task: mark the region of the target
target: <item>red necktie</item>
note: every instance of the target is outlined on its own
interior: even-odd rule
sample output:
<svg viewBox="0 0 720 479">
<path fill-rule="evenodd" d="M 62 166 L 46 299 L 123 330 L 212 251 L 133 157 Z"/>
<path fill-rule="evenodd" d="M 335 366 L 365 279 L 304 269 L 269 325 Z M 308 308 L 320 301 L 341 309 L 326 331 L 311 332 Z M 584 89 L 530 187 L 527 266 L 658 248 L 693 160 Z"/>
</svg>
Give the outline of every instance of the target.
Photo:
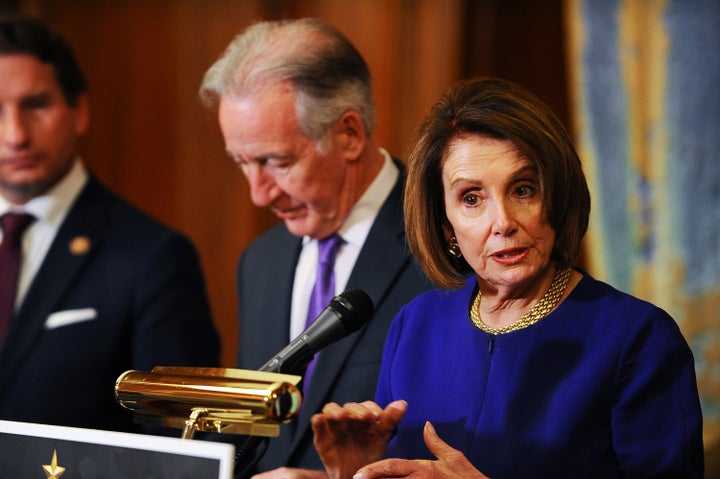
<svg viewBox="0 0 720 479">
<path fill-rule="evenodd" d="M 306 327 L 310 326 L 317 317 L 327 306 L 334 296 L 335 288 L 334 267 L 335 257 L 343 241 L 339 235 L 334 234 L 324 239 L 318 241 L 318 263 L 316 281 L 311 294 L 306 323 Z M 307 366 L 303 381 L 303 390 L 307 392 L 313 370 L 316 362 L 317 354 Z"/>
<path fill-rule="evenodd" d="M 0 345 L 4 339 L 8 329 L 13 315 L 18 278 L 22 253 L 21 241 L 23 232 L 34 219 L 32 215 L 24 213 L 8 213 L 0 217 L 0 226 L 3 232 L 3 238 L 0 244 Z"/>
</svg>

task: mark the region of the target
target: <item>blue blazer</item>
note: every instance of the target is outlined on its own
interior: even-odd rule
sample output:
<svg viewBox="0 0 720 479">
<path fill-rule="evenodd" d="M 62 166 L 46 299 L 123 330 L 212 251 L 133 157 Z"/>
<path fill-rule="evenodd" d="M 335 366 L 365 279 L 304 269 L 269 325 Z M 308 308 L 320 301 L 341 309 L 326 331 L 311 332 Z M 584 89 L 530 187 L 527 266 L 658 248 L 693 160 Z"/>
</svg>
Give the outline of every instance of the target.
<svg viewBox="0 0 720 479">
<path fill-rule="evenodd" d="M 118 376 L 127 369 L 149 370 L 158 365 L 213 366 L 219 364 L 219 340 L 211 318 L 205 286 L 196 251 L 188 239 L 160 224 L 113 194 L 91 177 L 62 224 L 11 325 L 0 353 L 0 419 L 124 431 L 139 431 L 130 411 L 124 409 L 115 400 L 114 385 Z M 169 435 L 181 433 L 168 428 Z"/>
<path fill-rule="evenodd" d="M 314 449 L 309 419 L 327 403 L 370 400 L 374 398 L 384 342 L 392 319 L 404 304 L 432 286 L 416 263 L 411 260 L 406 243 L 402 207 L 402 186 L 405 179 L 401 176 L 379 213 L 364 244 L 345 289 L 360 288 L 370 296 L 375 306 L 375 314 L 364 328 L 328 347 L 319 354 L 310 390 L 304 398 L 300 414 L 292 423 L 283 426 L 279 437 L 271 439 L 267 451 L 259 463 L 258 470 L 262 471 L 284 466 L 324 469 Z M 257 369 L 288 343 L 292 290 L 295 268 L 301 248 L 301 239 L 289 233 L 284 225 L 278 225 L 249 245 L 239 261 L 237 276 L 240 339 L 237 366 L 244 369 Z"/>
<path fill-rule="evenodd" d="M 584 278 L 558 307 L 534 325 L 506 334 L 490 335 L 474 326 L 467 311 L 477 288 L 477 280 L 471 277 L 465 286 L 455 291 L 438 290 L 426 293 L 404 307 L 389 330 L 378 387 L 377 402 L 382 406 L 402 398 L 409 406 L 388 447 L 386 457 L 414 459 L 434 459 L 423 440 L 423 429 L 430 420 L 440 437 L 489 477 L 509 479 L 530 478 L 703 478 L 703 450 L 702 417 L 692 353 L 674 320 L 662 309 L 624 293 L 583 273 Z"/>
</svg>

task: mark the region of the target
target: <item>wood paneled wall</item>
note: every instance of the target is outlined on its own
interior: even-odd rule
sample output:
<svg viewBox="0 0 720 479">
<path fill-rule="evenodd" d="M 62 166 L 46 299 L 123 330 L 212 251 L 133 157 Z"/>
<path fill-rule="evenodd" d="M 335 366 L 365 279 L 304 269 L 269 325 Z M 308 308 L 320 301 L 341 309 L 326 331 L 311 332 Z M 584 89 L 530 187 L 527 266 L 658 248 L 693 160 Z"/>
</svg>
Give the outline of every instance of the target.
<svg viewBox="0 0 720 479">
<path fill-rule="evenodd" d="M 164 222 L 188 234 L 200 251 L 216 323 L 223 337 L 223 363 L 233 366 L 237 339 L 234 266 L 241 251 L 253 238 L 277 222 L 268 212 L 256 209 L 250 202 L 245 180 L 226 156 L 214 113 L 203 110 L 197 99 L 197 90 L 204 73 L 238 31 L 254 20 L 317 15 L 333 23 L 351 39 L 365 57 L 372 72 L 377 104 L 379 142 L 396 156 L 403 155 L 424 112 L 454 80 L 469 75 L 492 74 L 514 79 L 534 90 L 553 107 L 562 119 L 567 120 L 560 0 L 537 2 L 533 0 L 294 0 L 29 0 L 9 3 L 16 9 L 40 16 L 55 25 L 72 44 L 90 82 L 92 119 L 90 131 L 81 143 L 81 153 L 94 173 L 111 188 Z"/>
</svg>

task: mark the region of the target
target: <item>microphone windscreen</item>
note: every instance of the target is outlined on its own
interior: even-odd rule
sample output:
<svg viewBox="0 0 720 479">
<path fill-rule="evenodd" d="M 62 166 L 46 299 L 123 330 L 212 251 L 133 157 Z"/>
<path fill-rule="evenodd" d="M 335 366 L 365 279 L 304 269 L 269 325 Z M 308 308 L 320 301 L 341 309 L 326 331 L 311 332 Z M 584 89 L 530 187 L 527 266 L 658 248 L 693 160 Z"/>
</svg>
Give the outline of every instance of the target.
<svg viewBox="0 0 720 479">
<path fill-rule="evenodd" d="M 347 333 L 353 332 L 359 329 L 369 320 L 374 311 L 374 305 L 368 294 L 363 290 L 356 288 L 351 288 L 336 296 L 331 302 L 331 306 L 341 313 L 340 319 Z"/>
</svg>

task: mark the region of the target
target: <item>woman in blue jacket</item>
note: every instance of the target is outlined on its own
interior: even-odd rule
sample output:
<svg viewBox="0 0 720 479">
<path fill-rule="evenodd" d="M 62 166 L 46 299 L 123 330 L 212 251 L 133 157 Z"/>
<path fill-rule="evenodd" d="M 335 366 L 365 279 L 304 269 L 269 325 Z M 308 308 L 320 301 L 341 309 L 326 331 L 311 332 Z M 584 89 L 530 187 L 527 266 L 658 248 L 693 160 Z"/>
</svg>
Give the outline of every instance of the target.
<svg viewBox="0 0 720 479">
<path fill-rule="evenodd" d="M 397 315 L 387 339 L 375 403 L 328 405 L 313 420 L 316 447 L 330 477 L 363 479 L 384 477 L 531 478 L 703 477 L 702 420 L 691 351 L 673 319 L 662 309 L 610 287 L 574 265 L 588 224 L 590 197 L 581 164 L 566 130 L 546 106 L 526 89 L 505 80 L 486 78 L 460 82 L 441 98 L 424 122 L 408 162 L 405 212 L 409 246 L 430 279 L 443 288 L 420 295 Z"/>
</svg>

